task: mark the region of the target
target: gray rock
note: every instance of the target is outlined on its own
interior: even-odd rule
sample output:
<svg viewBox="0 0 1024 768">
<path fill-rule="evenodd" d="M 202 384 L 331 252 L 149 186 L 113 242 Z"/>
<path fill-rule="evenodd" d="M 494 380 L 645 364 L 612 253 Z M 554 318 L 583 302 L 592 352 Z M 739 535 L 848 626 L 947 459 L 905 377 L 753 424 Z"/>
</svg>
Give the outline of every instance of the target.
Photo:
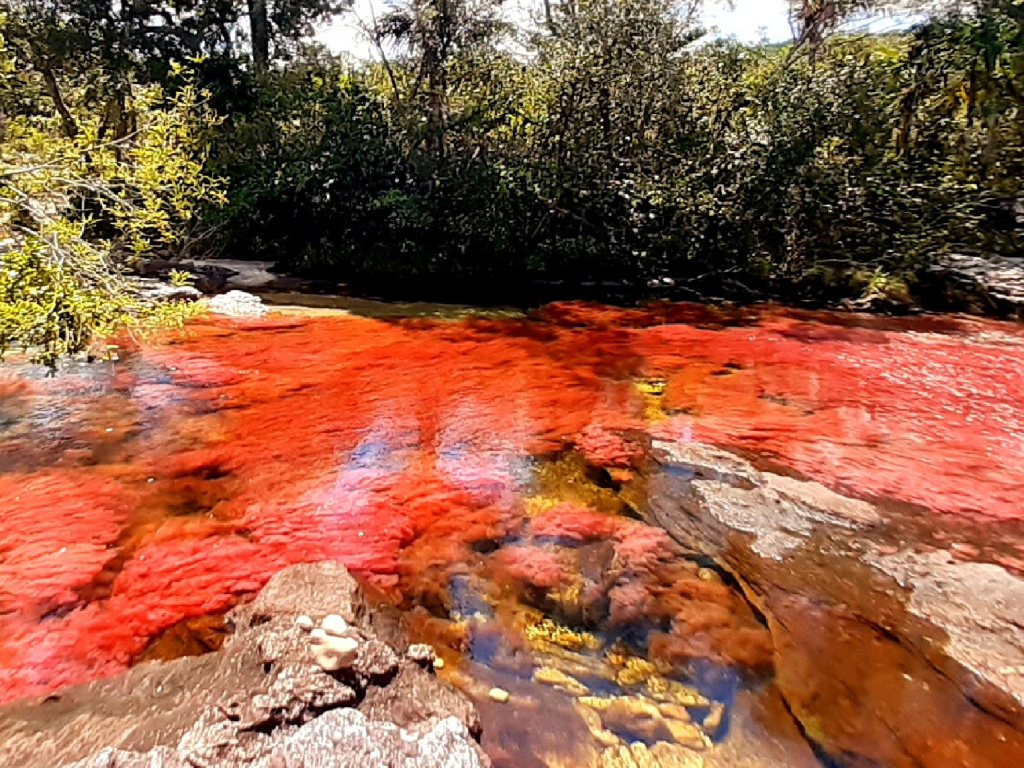
<svg viewBox="0 0 1024 768">
<path fill-rule="evenodd" d="M 241 731 L 230 722 L 205 713 L 192 731 L 184 736 L 176 751 L 161 747 L 144 754 L 106 748 L 93 757 L 73 764 L 67 768 L 231 768 L 238 766 L 257 768 L 473 768 L 485 768 L 489 763 L 463 724 L 453 717 L 441 720 L 424 732 L 410 732 L 390 723 L 370 720 L 356 709 L 337 709 L 328 712 L 305 725 L 289 732 L 280 731 L 270 735 Z"/>
<path fill-rule="evenodd" d="M 195 301 L 202 298 L 202 292 L 197 288 L 190 285 L 177 286 L 152 278 L 135 278 L 132 282 L 141 297 L 153 301 Z"/>
<path fill-rule="evenodd" d="M 366 768 L 373 766 L 392 768 L 481 768 L 488 764 L 463 724 L 454 718 L 443 719 L 424 733 L 412 733 L 390 723 L 369 720 L 358 711 L 348 709 L 329 712 L 288 737 L 276 754 L 258 764 L 259 768 L 275 768 L 274 757 L 282 768 Z"/>
<path fill-rule="evenodd" d="M 232 290 L 227 293 L 212 297 L 207 302 L 207 308 L 210 313 L 235 317 L 261 317 L 267 314 L 269 310 L 258 296 L 242 291 Z"/>
<path fill-rule="evenodd" d="M 1024 306 L 1024 266 L 1019 259 L 1012 259 L 993 255 L 981 256 L 961 254 L 945 254 L 938 257 L 935 264 L 930 268 L 931 272 L 945 276 L 952 281 L 967 288 L 982 290 L 987 296 L 1007 303 L 1013 306 Z"/>
<path fill-rule="evenodd" d="M 227 285 L 231 288 L 248 289 L 265 288 L 280 279 L 270 271 L 274 268 L 274 262 L 262 261 L 251 261 L 220 259 L 211 259 L 209 260 L 197 260 L 193 262 L 196 268 L 221 270 L 227 273 Z"/>
<path fill-rule="evenodd" d="M 1020 630 L 1024 617 L 1024 581 L 1008 573 L 1003 567 L 990 563 L 958 562 L 947 552 L 900 552 L 884 556 L 875 550 L 864 559 L 892 577 L 911 594 L 906 605 L 912 614 L 942 630 L 945 638 L 945 652 L 954 660 L 986 683 L 1008 692 L 1018 705 L 1024 706 L 1024 634 Z"/>
<path fill-rule="evenodd" d="M 766 619 L 774 643 L 777 685 L 789 709 L 837 765 L 879 765 L 921 768 L 996 768 L 1024 764 L 1024 616 L 1024 580 L 992 562 L 960 562 L 929 542 L 959 540 L 980 553 L 995 536 L 1003 547 L 1024 544 L 1015 528 L 994 535 L 992 523 L 972 528 L 970 523 L 924 512 L 911 514 L 846 497 L 815 483 L 760 471 L 741 458 L 712 447 L 654 443 L 655 469 L 647 479 L 648 516 L 684 544 L 711 556 L 735 577 L 752 603 Z"/>
<path fill-rule="evenodd" d="M 387 720 L 405 728 L 419 730 L 426 726 L 431 726 L 439 720 L 455 716 L 475 737 L 481 734 L 481 725 L 478 713 L 470 701 L 453 687 L 438 681 L 436 677 L 411 661 L 403 661 L 396 676 L 385 685 L 369 685 L 357 708 L 372 720 Z"/>
<path fill-rule="evenodd" d="M 58 691 L 44 699 L 17 702 L 0 707 L 0 767 L 43 768 L 72 765 L 76 768 L 212 768 L 355 765 L 344 750 L 361 751 L 343 739 L 328 752 L 316 751 L 327 725 L 304 731 L 319 720 L 359 703 L 362 710 L 337 722 L 369 732 L 385 755 L 399 755 L 399 746 L 421 762 L 360 763 L 361 768 L 371 765 L 473 766 L 489 764 L 467 734 L 479 732 L 479 719 L 471 703 L 454 689 L 399 655 L 358 623 L 373 618 L 355 581 L 340 563 L 326 562 L 294 566 L 276 575 L 254 601 L 228 614 L 235 631 L 220 651 L 202 656 L 139 664 L 120 676 Z M 315 665 L 308 634 L 294 623 L 299 615 L 320 617 L 337 613 L 353 623 L 361 654 L 351 669 L 329 674 Z M 470 747 L 476 762 L 428 762 L 441 746 L 460 756 Z M 288 739 L 299 738 L 304 762 L 294 762 Z M 399 733 L 399 727 L 415 728 L 419 736 Z M 458 728 L 438 725 L 453 716 Z M 422 747 L 412 743 L 421 737 L 427 740 Z"/>
</svg>

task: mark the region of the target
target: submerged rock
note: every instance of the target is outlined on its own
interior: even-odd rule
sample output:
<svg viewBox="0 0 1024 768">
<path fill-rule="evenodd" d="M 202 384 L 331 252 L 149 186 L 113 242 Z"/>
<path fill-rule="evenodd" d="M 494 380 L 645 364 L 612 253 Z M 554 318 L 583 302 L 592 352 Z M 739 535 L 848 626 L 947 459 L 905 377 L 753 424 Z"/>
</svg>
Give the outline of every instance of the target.
<svg viewBox="0 0 1024 768">
<path fill-rule="evenodd" d="M 218 652 L 161 663 L 142 663 L 120 676 L 66 689 L 41 700 L 19 702 L 0 708 L 0 765 L 33 768 L 68 766 L 75 768 L 235 768 L 340 768 L 372 765 L 462 768 L 490 765 L 472 736 L 480 733 L 479 719 L 470 701 L 410 659 L 404 658 L 357 623 L 369 615 L 356 582 L 339 563 L 326 562 L 290 567 L 275 576 L 253 602 L 227 615 L 236 631 Z M 304 628 L 318 616 L 333 631 L 345 624 L 346 637 L 323 636 L 355 646 L 348 663 L 334 668 L 318 663 L 324 647 L 311 645 L 311 632 Z"/>
</svg>

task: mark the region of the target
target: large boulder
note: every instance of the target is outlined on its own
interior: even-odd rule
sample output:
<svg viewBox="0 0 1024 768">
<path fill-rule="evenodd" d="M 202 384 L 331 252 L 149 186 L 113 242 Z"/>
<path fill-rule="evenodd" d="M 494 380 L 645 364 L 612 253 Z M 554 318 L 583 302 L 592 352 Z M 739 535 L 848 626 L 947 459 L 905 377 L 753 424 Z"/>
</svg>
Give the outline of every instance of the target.
<svg viewBox="0 0 1024 768">
<path fill-rule="evenodd" d="M 807 735 L 839 765 L 905 768 L 997 768 L 1024 764 L 1024 638 L 1021 634 L 1024 579 L 998 562 L 998 547 L 1024 543 L 1019 526 L 994 531 L 995 522 L 972 524 L 928 512 L 876 505 L 836 493 L 816 483 L 763 471 L 731 453 L 708 446 L 654 442 L 654 468 L 647 479 L 650 517 L 678 540 L 711 556 L 734 576 L 768 623 L 774 646 L 777 686 Z"/>
</svg>

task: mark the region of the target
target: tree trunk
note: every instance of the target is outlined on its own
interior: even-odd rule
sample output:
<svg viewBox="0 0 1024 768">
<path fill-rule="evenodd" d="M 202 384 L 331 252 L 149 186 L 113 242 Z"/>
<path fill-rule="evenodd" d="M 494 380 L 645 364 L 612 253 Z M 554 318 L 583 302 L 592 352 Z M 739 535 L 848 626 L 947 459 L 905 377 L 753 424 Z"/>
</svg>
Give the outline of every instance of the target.
<svg viewBox="0 0 1024 768">
<path fill-rule="evenodd" d="M 267 8 L 267 0 L 248 0 L 251 39 L 254 69 L 258 73 L 265 73 L 269 66 L 269 28 Z"/>
<path fill-rule="evenodd" d="M 64 134 L 69 138 L 74 138 L 79 133 L 77 124 L 65 103 L 61 94 L 55 74 L 47 65 L 38 68 L 43 77 L 46 89 L 60 117 Z"/>
</svg>

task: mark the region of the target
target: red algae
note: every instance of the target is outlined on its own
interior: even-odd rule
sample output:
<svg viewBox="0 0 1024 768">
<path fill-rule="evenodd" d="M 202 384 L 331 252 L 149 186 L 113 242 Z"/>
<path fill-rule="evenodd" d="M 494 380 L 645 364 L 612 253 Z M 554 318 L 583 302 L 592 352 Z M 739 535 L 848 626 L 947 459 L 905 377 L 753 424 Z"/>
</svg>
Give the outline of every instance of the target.
<svg viewBox="0 0 1024 768">
<path fill-rule="evenodd" d="M 1024 518 L 1024 333 L 1013 325 L 967 320 L 883 320 L 760 309 L 732 313 L 683 304 L 622 311 L 582 303 L 549 306 L 535 320 L 381 321 L 345 316 L 199 322 L 153 346 L 134 350 L 105 382 L 77 376 L 28 384 L 5 374 L 0 395 L 26 424 L 42 423 L 38 403 L 57 396 L 76 404 L 61 459 L 0 476 L 5 525 L 0 536 L 0 701 L 43 692 L 125 669 L 156 635 L 182 621 L 224 611 L 287 564 L 333 557 L 384 591 L 444 602 L 442 581 L 474 558 L 474 547 L 515 535 L 531 540 L 501 550 L 492 569 L 539 589 L 553 589 L 567 579 L 567 559 L 548 548 L 611 540 L 616 567 L 639 581 L 609 587 L 611 619 L 626 624 L 654 611 L 667 628 L 652 641 L 652 653 L 669 661 L 704 655 L 759 666 L 767 656 L 765 636 L 750 616 L 739 621 L 729 588 L 671 568 L 677 552 L 663 532 L 574 503 L 559 504 L 524 522 L 521 500 L 531 460 L 575 447 L 594 465 L 625 479 L 639 452 L 633 433 L 714 443 L 764 454 L 829 486 L 864 496 L 885 496 L 945 513 Z M 632 382 L 640 378 L 666 380 L 663 421 L 647 423 L 644 398 Z"/>
<path fill-rule="evenodd" d="M 31 475 L 0 475 L 0 496 L 4 501 L 2 533 L 0 537 L 0 617 L 12 613 L 38 617 L 77 602 L 76 590 L 86 587 L 98 574 L 112 555 L 109 547 L 117 541 L 126 519 L 123 499 L 117 484 L 80 472 L 58 475 L 52 472 L 42 472 Z"/>
<path fill-rule="evenodd" d="M 614 537 L 629 523 L 623 519 L 585 508 L 573 503 L 563 503 L 539 515 L 532 521 L 530 529 L 534 536 L 540 538 L 548 537 L 579 542 Z"/>
<path fill-rule="evenodd" d="M 827 327 L 778 321 L 758 327 L 707 332 L 687 327 L 666 327 L 650 332 L 648 364 L 669 374 L 664 407 L 677 415 L 656 429 L 662 435 L 743 448 L 768 454 L 812 478 L 861 496 L 888 497 L 948 513 L 969 512 L 1001 519 L 1021 519 L 1024 491 L 1024 348 L 1015 334 L 996 343 L 961 337 L 846 329 L 831 338 Z"/>
</svg>

